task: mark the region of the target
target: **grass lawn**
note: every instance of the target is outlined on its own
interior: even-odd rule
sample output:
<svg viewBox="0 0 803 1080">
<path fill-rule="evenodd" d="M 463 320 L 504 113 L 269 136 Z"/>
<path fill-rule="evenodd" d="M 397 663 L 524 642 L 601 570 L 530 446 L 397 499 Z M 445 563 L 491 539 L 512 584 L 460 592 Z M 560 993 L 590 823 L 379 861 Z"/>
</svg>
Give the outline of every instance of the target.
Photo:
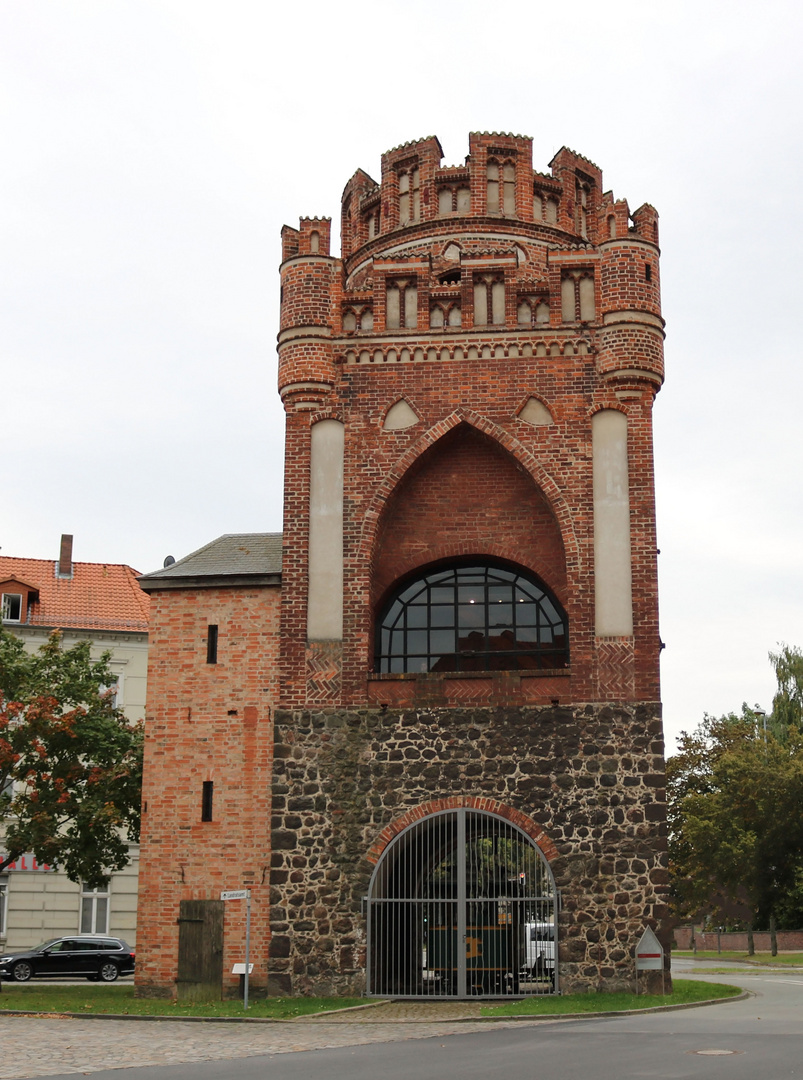
<svg viewBox="0 0 803 1080">
<path fill-rule="evenodd" d="M 770 952 L 757 952 L 751 957 L 747 952 L 723 950 L 719 952 L 712 950 L 687 951 L 673 950 L 671 956 L 681 958 L 691 958 L 711 960 L 729 960 L 754 964 L 776 966 L 780 965 L 789 966 L 803 966 L 803 952 L 784 952 L 773 957 Z"/>
<path fill-rule="evenodd" d="M 111 1013 L 121 1015 L 231 1017 L 255 1017 L 285 1019 L 366 1004 L 365 998 L 273 998 L 251 1001 L 246 1015 L 240 1001 L 205 1003 L 183 1002 L 179 1004 L 163 999 L 135 998 L 133 985 L 113 987 L 99 986 L 20 985 L 4 983 L 0 995 L 0 1010 L 21 1010 L 54 1013 Z M 739 987 L 676 979 L 672 995 L 594 994 L 534 997 L 498 1006 L 483 1006 L 483 1015 L 542 1015 L 579 1012 L 615 1011 L 646 1008 L 657 1005 L 679 1004 L 739 994 Z"/>
<path fill-rule="evenodd" d="M 522 1015 L 542 1015 L 589 1012 L 613 1012 L 680 1004 L 686 1004 L 718 998 L 732 997 L 742 992 L 740 988 L 722 984 L 679 979 L 673 979 L 673 993 L 665 995 L 638 995 L 630 993 L 589 993 L 556 996 L 532 997 L 498 1006 L 486 1005 L 482 1010 L 482 1014 L 487 1016 Z"/>
<path fill-rule="evenodd" d="M 34 983 L 25 985 L 3 982 L 0 998 L 0 1014 L 5 1010 L 28 1010 L 55 1013 L 61 1012 L 84 1013 L 109 1013 L 130 1015 L 230 1017 L 265 1017 L 279 1019 L 290 1019 L 302 1015 L 366 1004 L 364 998 L 272 998 L 249 1001 L 248 1012 L 244 1013 L 242 1001 L 227 1001 L 212 1003 L 172 1002 L 164 999 L 134 998 L 134 985 L 112 987 L 92 985 L 83 986 L 38 986 Z"/>
</svg>

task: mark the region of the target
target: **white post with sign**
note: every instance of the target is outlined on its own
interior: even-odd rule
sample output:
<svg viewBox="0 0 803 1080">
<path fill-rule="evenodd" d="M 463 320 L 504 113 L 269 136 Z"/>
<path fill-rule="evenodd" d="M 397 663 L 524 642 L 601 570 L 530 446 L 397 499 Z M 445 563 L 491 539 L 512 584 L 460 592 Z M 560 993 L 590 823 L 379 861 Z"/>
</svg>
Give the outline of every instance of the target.
<svg viewBox="0 0 803 1080">
<path fill-rule="evenodd" d="M 638 972 L 645 970 L 661 970 L 662 976 L 662 990 L 665 994 L 664 951 L 652 928 L 647 927 L 639 940 L 635 950 L 636 966 L 636 991 L 638 995 Z"/>
<path fill-rule="evenodd" d="M 223 901 L 228 901 L 246 899 L 246 905 L 245 963 L 242 965 L 236 964 L 232 973 L 240 973 L 239 970 L 242 966 L 244 978 L 244 1010 L 248 1009 L 249 983 L 249 978 L 253 965 L 249 963 L 250 945 L 251 897 L 250 889 L 222 891 L 219 898 Z"/>
</svg>

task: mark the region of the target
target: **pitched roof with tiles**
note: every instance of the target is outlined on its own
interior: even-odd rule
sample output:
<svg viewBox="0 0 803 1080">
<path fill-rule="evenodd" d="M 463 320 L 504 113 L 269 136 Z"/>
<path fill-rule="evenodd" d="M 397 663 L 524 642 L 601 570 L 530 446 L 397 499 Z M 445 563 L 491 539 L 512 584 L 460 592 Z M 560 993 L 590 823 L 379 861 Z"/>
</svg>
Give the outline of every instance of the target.
<svg viewBox="0 0 803 1080">
<path fill-rule="evenodd" d="M 72 577 L 57 577 L 57 562 L 49 560 L 0 556 L 0 582 L 18 581 L 36 590 L 38 597 L 32 600 L 22 621 L 11 625 L 95 630 L 147 632 L 150 600 L 137 583 L 138 572 L 125 564 L 72 562 Z"/>
<path fill-rule="evenodd" d="M 142 588 L 146 590 L 200 586 L 232 585 L 245 581 L 256 584 L 280 584 L 282 562 L 282 533 L 247 533 L 243 534 L 226 534 L 168 566 L 139 578 Z"/>
</svg>

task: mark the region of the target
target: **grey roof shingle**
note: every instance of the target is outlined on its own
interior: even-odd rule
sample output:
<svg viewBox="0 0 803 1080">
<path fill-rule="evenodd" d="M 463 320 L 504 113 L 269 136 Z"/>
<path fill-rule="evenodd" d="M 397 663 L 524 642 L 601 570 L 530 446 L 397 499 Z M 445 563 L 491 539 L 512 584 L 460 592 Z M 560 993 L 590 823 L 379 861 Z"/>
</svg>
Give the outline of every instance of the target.
<svg viewBox="0 0 803 1080">
<path fill-rule="evenodd" d="M 167 588 L 185 588 L 194 586 L 233 585 L 241 581 L 254 584 L 280 584 L 282 557 L 282 533 L 247 533 L 243 534 L 225 534 L 169 566 L 142 576 L 138 581 L 144 591 Z"/>
</svg>

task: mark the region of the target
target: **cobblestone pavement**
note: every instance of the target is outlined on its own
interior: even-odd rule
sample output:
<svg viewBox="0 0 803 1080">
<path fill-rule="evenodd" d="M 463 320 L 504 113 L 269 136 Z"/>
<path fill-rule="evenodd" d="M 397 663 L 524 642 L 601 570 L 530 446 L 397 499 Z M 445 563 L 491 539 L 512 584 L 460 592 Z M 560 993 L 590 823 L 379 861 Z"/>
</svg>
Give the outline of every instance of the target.
<svg viewBox="0 0 803 1080">
<path fill-rule="evenodd" d="M 211 1022 L 94 1020 L 51 1017 L 0 1017 L 0 1080 L 11 1080 L 69 1073 L 88 1075 L 104 1069 L 149 1066 L 243 1057 L 434 1037 L 487 1029 L 489 1025 L 473 1018 L 462 1023 L 455 1017 L 470 1015 L 478 1006 L 462 1003 L 445 1003 L 434 1006 L 421 1003 L 399 1003 L 340 1015 L 337 1019 L 318 1017 L 290 1022 L 242 1024 Z M 505 1027 L 519 1022 L 502 1022 Z"/>
</svg>

